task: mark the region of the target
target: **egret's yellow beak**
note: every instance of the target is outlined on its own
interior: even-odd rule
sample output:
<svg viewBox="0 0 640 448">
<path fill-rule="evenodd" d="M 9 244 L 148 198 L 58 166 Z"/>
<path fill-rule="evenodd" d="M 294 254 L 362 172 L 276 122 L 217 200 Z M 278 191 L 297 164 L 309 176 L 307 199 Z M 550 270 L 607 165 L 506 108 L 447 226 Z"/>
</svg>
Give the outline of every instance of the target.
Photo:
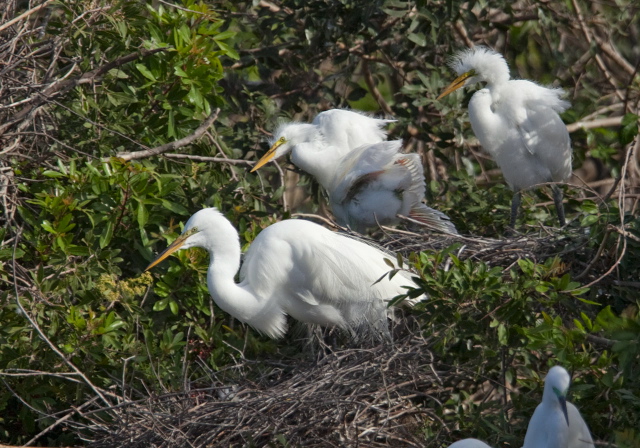
<svg viewBox="0 0 640 448">
<path fill-rule="evenodd" d="M 273 158 L 278 147 L 279 147 L 286 142 L 286 138 L 282 137 L 276 141 L 271 147 L 268 151 L 256 164 L 251 170 L 252 173 L 267 163 Z"/>
<path fill-rule="evenodd" d="M 438 100 L 464 86 L 465 83 L 468 78 L 475 75 L 475 72 L 472 70 L 463 74 L 458 77 L 438 96 Z"/>
<path fill-rule="evenodd" d="M 152 268 L 168 257 L 170 255 L 175 252 L 181 248 L 188 237 L 193 234 L 189 232 L 181 235 L 170 245 L 150 264 L 145 268 L 145 272 Z"/>
</svg>

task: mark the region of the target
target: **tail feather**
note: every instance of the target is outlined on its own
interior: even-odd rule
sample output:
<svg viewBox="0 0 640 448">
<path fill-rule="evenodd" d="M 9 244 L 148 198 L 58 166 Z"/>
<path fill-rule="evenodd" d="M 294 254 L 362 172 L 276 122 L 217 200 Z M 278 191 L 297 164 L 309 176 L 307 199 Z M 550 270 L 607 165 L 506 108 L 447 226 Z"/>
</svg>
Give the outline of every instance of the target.
<svg viewBox="0 0 640 448">
<path fill-rule="evenodd" d="M 431 208 L 421 203 L 414 206 L 409 213 L 409 217 L 417 221 L 434 230 L 451 234 L 459 234 L 455 226 L 447 215 L 437 210 Z"/>
</svg>

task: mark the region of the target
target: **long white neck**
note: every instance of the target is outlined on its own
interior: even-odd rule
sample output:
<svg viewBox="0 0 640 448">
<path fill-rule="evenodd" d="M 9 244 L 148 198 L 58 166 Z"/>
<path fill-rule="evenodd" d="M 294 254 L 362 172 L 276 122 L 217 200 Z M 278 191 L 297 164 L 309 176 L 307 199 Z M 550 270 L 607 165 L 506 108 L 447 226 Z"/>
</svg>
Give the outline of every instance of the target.
<svg viewBox="0 0 640 448">
<path fill-rule="evenodd" d="M 312 142 L 299 143 L 295 146 L 292 152 L 291 158 L 294 164 L 314 177 L 326 190 L 332 186 L 338 165 L 343 156 L 342 152 L 336 147 L 327 145 L 321 138 Z"/>
<path fill-rule="evenodd" d="M 485 150 L 491 153 L 497 147 L 496 143 L 502 141 L 506 136 L 497 134 L 496 129 L 500 129 L 501 117 L 493 111 L 492 104 L 494 100 L 493 96 L 493 92 L 488 89 L 482 89 L 474 94 L 469 103 L 469 115 L 472 128 L 476 136 Z"/>
<path fill-rule="evenodd" d="M 235 276 L 240 266 L 241 250 L 237 233 L 227 220 L 226 225 L 222 225 L 215 230 L 215 237 L 208 239 L 206 244 L 200 245 L 209 252 L 210 261 L 207 279 L 209 292 L 216 303 L 221 309 L 243 321 L 250 323 L 256 313 L 259 313 L 261 308 L 260 301 L 254 294 L 235 283 Z"/>
</svg>

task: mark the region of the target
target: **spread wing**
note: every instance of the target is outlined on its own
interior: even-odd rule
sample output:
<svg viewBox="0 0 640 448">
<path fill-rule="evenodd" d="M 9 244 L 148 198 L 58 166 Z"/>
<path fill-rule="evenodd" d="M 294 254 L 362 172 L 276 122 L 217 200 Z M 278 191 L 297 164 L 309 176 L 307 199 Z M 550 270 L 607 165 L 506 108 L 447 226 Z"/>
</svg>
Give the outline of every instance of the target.
<svg viewBox="0 0 640 448">
<path fill-rule="evenodd" d="M 369 182 L 378 179 L 388 167 L 392 166 L 394 159 L 403 144 L 401 140 L 394 141 L 385 141 L 369 145 L 363 145 L 349 152 L 341 161 L 336 171 L 334 183 L 335 187 L 329 190 L 330 197 L 336 202 L 342 202 L 347 198 L 354 195 L 353 188 L 361 189 Z"/>
<path fill-rule="evenodd" d="M 342 109 L 333 109 L 318 114 L 312 123 L 318 126 L 325 138 L 325 141 L 330 145 L 339 147 L 348 150 L 354 149 L 363 145 L 376 143 L 386 140 L 387 136 L 387 132 L 383 129 L 387 124 L 396 121 L 392 120 L 373 118 L 363 113 Z"/>
</svg>

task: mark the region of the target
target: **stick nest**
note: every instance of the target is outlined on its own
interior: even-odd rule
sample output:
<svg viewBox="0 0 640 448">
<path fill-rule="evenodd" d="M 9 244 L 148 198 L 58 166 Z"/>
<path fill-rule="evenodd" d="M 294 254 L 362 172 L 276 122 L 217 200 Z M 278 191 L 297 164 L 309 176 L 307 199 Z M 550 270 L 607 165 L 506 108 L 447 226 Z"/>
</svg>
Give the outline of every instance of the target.
<svg viewBox="0 0 640 448">
<path fill-rule="evenodd" d="M 263 446 L 278 442 L 283 445 L 315 447 L 340 446 L 423 446 L 424 438 L 420 431 L 426 418 L 439 418 L 432 410 L 451 389 L 443 386 L 443 378 L 463 378 L 454 372 L 443 375 L 446 368 L 437 366 L 427 340 L 416 332 L 404 330 L 405 334 L 393 344 L 380 344 L 371 348 L 349 348 L 332 352 L 316 361 L 289 360 L 276 363 L 245 361 L 242 367 L 244 374 L 233 382 L 222 382 L 215 378 L 213 387 L 150 398 L 141 402 L 130 402 L 117 407 L 84 413 L 90 423 L 81 430 L 91 447 L 158 447 Z M 253 382 L 246 378 L 257 377 Z"/>
</svg>

